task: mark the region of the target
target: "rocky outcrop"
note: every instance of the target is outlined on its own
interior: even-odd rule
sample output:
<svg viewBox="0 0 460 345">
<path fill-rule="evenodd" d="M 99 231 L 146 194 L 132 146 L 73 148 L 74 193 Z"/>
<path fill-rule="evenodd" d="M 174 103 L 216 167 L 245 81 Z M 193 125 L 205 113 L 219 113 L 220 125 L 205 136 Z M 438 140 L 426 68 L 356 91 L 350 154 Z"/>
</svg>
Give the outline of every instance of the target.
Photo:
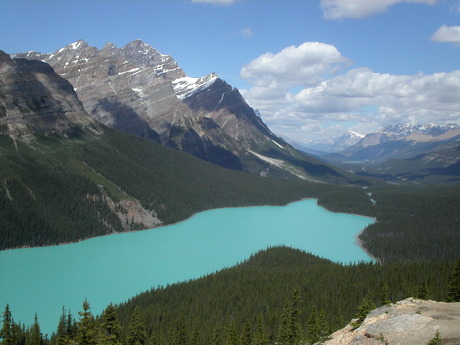
<svg viewBox="0 0 460 345">
<path fill-rule="evenodd" d="M 158 217 L 155 211 L 145 209 L 139 201 L 131 196 L 125 195 L 126 197 L 115 202 L 106 191 L 103 186 L 99 185 L 99 193 L 94 195 L 87 195 L 87 199 L 96 203 L 99 202 L 103 202 L 119 219 L 121 225 L 125 231 L 149 229 L 155 228 L 163 224 L 163 223 Z M 106 224 L 108 229 L 110 229 L 110 224 Z"/>
<path fill-rule="evenodd" d="M 51 134 L 51 133 L 70 134 L 75 131 L 78 126 L 92 126 L 96 128 L 97 124 L 86 112 L 69 82 L 56 74 L 48 64 L 38 61 L 31 61 L 24 59 L 13 59 L 1 50 L 0 53 L 0 133 L 7 134 L 13 137 L 33 137 L 34 133 Z"/>
<path fill-rule="evenodd" d="M 449 303 L 420 300 L 409 298 L 388 306 L 383 306 L 374 310 L 368 314 L 361 326 L 355 329 L 350 325 L 332 334 L 329 341 L 324 342 L 324 345 L 380 345 L 384 344 L 391 345 L 424 345 L 434 338 L 438 331 L 445 345 L 453 344 L 460 344 L 460 303 Z"/>
<path fill-rule="evenodd" d="M 135 135 L 154 140 L 163 144 L 192 154 L 205 160 L 227 168 L 246 171 L 257 174 L 320 180 L 326 175 L 340 176 L 337 172 L 315 159 L 297 151 L 282 139 L 274 135 L 246 102 L 237 89 L 232 87 L 213 73 L 201 78 L 188 78 L 172 57 L 160 53 L 152 47 L 140 40 L 136 40 L 119 49 L 109 42 L 101 49 L 89 46 L 85 41 L 77 41 L 51 54 L 32 52 L 18 54 L 14 56 L 29 59 L 37 59 L 47 62 L 63 77 L 70 81 L 87 111 L 93 118 L 106 125 Z M 281 160 L 283 164 L 271 164 L 272 159 Z M 261 159 L 260 155 L 270 159 Z"/>
</svg>

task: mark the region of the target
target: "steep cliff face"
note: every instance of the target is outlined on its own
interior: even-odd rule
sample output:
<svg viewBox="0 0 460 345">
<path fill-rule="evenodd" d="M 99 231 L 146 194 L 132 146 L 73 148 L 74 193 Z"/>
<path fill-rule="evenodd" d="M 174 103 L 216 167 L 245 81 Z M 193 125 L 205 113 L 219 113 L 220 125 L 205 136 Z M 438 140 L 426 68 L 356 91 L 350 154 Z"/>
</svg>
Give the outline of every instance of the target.
<svg viewBox="0 0 460 345">
<path fill-rule="evenodd" d="M 448 345 L 460 344 L 460 303 L 449 303 L 419 300 L 411 298 L 407 299 L 388 306 L 383 306 L 369 313 L 361 326 L 354 330 L 350 325 L 332 334 L 330 340 L 324 342 L 324 345 L 397 345 L 424 345 L 434 338 L 437 330 L 442 338 L 443 344 Z"/>
<path fill-rule="evenodd" d="M 56 71 L 60 75 L 69 81 L 75 89 L 86 110 L 98 121 L 110 127 L 122 130 L 128 133 L 149 138 L 159 138 L 159 133 L 165 134 L 170 125 L 169 116 L 175 116 L 186 108 L 177 98 L 168 78 L 184 76 L 183 72 L 171 58 L 160 54 L 151 47 L 138 40 L 131 43 L 121 49 L 108 42 L 101 50 L 90 46 L 85 41 L 77 41 L 51 54 L 44 54 L 33 52 L 15 55 L 31 59 L 38 59 L 49 63 Z"/>
<path fill-rule="evenodd" d="M 172 57 L 162 54 L 141 40 L 136 40 L 119 49 L 109 42 L 100 50 L 82 41 L 77 41 L 51 54 L 32 52 L 16 54 L 17 57 L 46 61 L 63 77 L 73 85 L 86 110 L 97 120 L 106 125 L 139 136 L 155 140 L 164 145 L 179 149 L 221 166 L 237 170 L 244 170 L 255 174 L 321 180 L 330 176 L 340 180 L 344 179 L 338 172 L 318 161 L 297 151 L 270 131 L 243 98 L 238 91 L 213 73 L 201 78 L 188 78 Z"/>
<path fill-rule="evenodd" d="M 90 126 L 97 127 L 96 122 L 86 113 L 71 84 L 66 80 L 58 76 L 48 64 L 38 61 L 31 61 L 24 59 L 13 59 L 1 50 L 0 52 L 0 133 L 16 137 L 31 137 L 38 132 L 46 135 L 51 133 L 70 134 L 80 126 Z"/>
</svg>

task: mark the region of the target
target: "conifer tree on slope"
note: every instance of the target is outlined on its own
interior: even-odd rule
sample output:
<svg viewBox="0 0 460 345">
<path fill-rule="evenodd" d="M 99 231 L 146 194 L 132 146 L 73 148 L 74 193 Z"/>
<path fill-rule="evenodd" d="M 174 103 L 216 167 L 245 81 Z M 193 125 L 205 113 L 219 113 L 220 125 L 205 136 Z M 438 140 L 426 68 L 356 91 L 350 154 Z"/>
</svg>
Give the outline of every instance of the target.
<svg viewBox="0 0 460 345">
<path fill-rule="evenodd" d="M 249 322 L 245 322 L 243 326 L 243 328 L 240 335 L 240 339 L 239 341 L 240 345 L 251 345 L 252 341 L 251 328 L 251 326 Z"/>
<path fill-rule="evenodd" d="M 258 315 L 256 328 L 254 336 L 253 336 L 251 344 L 254 345 L 265 345 L 267 342 L 267 337 L 265 327 L 265 323 L 264 316 L 262 312 L 261 311 Z"/>
<path fill-rule="evenodd" d="M 70 343 L 75 336 L 76 326 L 75 321 L 69 310 L 68 314 L 63 306 L 61 316 L 58 324 L 57 329 L 55 336 L 51 338 L 51 345 L 66 345 Z"/>
<path fill-rule="evenodd" d="M 98 345 L 98 329 L 97 324 L 93 315 L 92 315 L 88 301 L 86 299 L 83 303 L 83 311 L 79 312 L 80 318 L 78 325 L 76 338 L 79 345 Z"/>
<path fill-rule="evenodd" d="M 13 345 L 14 341 L 12 329 L 13 327 L 13 323 L 12 314 L 10 310 L 9 305 L 7 304 L 4 311 L 3 316 L 3 323 L 2 327 L 0 331 L 0 338 L 4 340 L 2 340 L 2 345 Z"/>
<path fill-rule="evenodd" d="M 179 321 L 177 325 L 176 332 L 175 341 L 175 345 L 186 345 L 187 343 L 187 332 L 186 321 L 185 316 L 182 316 Z"/>
<path fill-rule="evenodd" d="M 459 260 L 456 266 L 452 277 L 450 283 L 447 297 L 447 301 L 450 302 L 460 302 L 460 260 Z"/>
<path fill-rule="evenodd" d="M 140 309 L 136 306 L 133 311 L 130 322 L 129 327 L 128 341 L 128 345 L 143 345 L 145 341 L 145 324 Z"/>
<path fill-rule="evenodd" d="M 111 303 L 104 311 L 101 316 L 102 321 L 100 327 L 100 335 L 101 339 L 100 343 L 104 345 L 122 345 L 122 333 L 121 326 L 118 320 L 118 316 L 115 307 Z"/>
<path fill-rule="evenodd" d="M 293 292 L 291 298 L 287 302 L 283 310 L 281 317 L 281 321 L 278 338 L 279 343 L 286 345 L 297 345 L 301 342 L 302 338 L 302 329 L 300 319 L 300 308 L 301 302 L 299 290 L 297 287 Z"/>
<path fill-rule="evenodd" d="M 41 345 L 43 342 L 43 338 L 38 321 L 38 317 L 36 313 L 35 312 L 34 323 L 31 327 L 30 332 L 29 330 L 29 335 L 27 343 L 29 345 Z"/>
</svg>

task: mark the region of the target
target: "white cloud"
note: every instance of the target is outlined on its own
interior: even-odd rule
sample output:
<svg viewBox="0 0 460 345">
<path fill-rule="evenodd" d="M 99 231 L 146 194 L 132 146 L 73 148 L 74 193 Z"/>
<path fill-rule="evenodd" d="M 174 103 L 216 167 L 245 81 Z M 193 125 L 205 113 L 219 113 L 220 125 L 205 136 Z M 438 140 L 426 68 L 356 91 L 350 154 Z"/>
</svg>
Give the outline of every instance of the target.
<svg viewBox="0 0 460 345">
<path fill-rule="evenodd" d="M 420 74 L 404 76 L 376 73 L 368 69 L 362 68 L 352 70 L 345 74 L 331 79 L 315 87 L 304 89 L 295 95 L 296 105 L 296 110 L 306 114 L 310 113 L 321 114 L 342 114 L 346 112 L 355 112 L 356 116 L 361 117 L 360 110 L 366 107 L 378 107 L 378 113 L 373 115 L 380 116 L 381 120 L 388 116 L 395 114 L 400 117 L 400 121 L 405 122 L 405 118 L 412 117 L 418 118 L 420 122 L 432 121 L 433 117 L 443 122 L 452 120 L 451 115 L 460 116 L 460 100 L 457 96 L 460 92 L 460 70 L 447 73 L 437 73 L 429 75 Z"/>
<path fill-rule="evenodd" d="M 372 15 L 379 13 L 385 12 L 389 7 L 398 3 L 410 3 L 435 4 L 440 0 L 321 0 L 320 6 L 326 19 L 352 18 L 357 19 Z"/>
<path fill-rule="evenodd" d="M 258 86 L 276 85 L 288 87 L 291 85 L 311 85 L 334 73 L 348 62 L 334 46 L 317 42 L 306 42 L 297 47 L 295 46 L 290 46 L 275 54 L 271 53 L 265 53 L 252 61 L 241 69 L 241 77 Z"/>
<path fill-rule="evenodd" d="M 239 0 L 191 0 L 192 3 L 206 3 L 216 5 L 222 5 L 226 6 L 231 5 L 237 2 Z"/>
<path fill-rule="evenodd" d="M 431 74 L 397 75 L 378 73 L 366 68 L 357 68 L 340 75 L 337 66 L 346 60 L 336 48 L 325 45 L 313 51 L 323 51 L 314 57 L 306 57 L 295 48 L 289 47 L 277 54 L 265 53 L 242 68 L 241 76 L 254 86 L 241 92 L 251 106 L 260 110 L 263 119 L 274 132 L 300 141 L 306 138 L 314 138 L 323 139 L 327 136 L 338 136 L 349 129 L 365 132 L 376 130 L 386 125 L 409 122 L 414 123 L 433 122 L 439 124 L 460 121 L 460 70 Z"/>
<path fill-rule="evenodd" d="M 460 44 L 460 26 L 449 26 L 443 25 L 432 35 L 431 39 L 438 42 L 446 42 Z"/>
</svg>

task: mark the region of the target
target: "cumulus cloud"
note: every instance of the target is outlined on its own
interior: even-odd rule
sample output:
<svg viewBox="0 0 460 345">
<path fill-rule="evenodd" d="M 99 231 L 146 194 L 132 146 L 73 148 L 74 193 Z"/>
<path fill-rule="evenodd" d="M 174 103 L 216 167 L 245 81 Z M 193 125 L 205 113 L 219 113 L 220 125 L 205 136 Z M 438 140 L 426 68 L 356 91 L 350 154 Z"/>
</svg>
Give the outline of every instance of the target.
<svg viewBox="0 0 460 345">
<path fill-rule="evenodd" d="M 366 68 L 356 68 L 341 74 L 337 66 L 346 60 L 336 48 L 324 47 L 326 53 L 307 58 L 301 54 L 288 54 L 292 47 L 287 48 L 276 54 L 267 53 L 252 61 L 241 70 L 241 76 L 251 83 L 252 87 L 241 92 L 251 106 L 259 109 L 265 122 L 274 132 L 300 141 L 306 138 L 333 136 L 339 136 L 349 129 L 365 132 L 376 130 L 386 125 L 406 122 L 417 123 L 433 122 L 439 124 L 460 121 L 460 70 L 433 74 L 397 75 L 378 73 Z"/>
<path fill-rule="evenodd" d="M 442 42 L 446 42 L 451 43 L 460 44 L 460 26 L 449 26 L 443 25 L 433 34 L 431 38 L 433 41 Z"/>
<path fill-rule="evenodd" d="M 317 114 L 342 114 L 355 111 L 354 116 L 361 117 L 360 109 L 373 106 L 378 108 L 378 113 L 373 114 L 383 120 L 396 114 L 403 123 L 408 118 L 418 118 L 420 122 L 431 121 L 434 117 L 443 122 L 452 120 L 453 115 L 457 117 L 460 115 L 458 95 L 460 91 L 460 70 L 448 73 L 437 73 L 429 75 L 420 74 L 414 75 L 394 75 L 377 73 L 365 68 L 351 70 L 346 74 L 338 76 L 316 86 L 302 90 L 294 96 L 296 110 L 306 114 L 312 113 Z"/>
<path fill-rule="evenodd" d="M 348 62 L 334 46 L 318 42 L 306 42 L 297 47 L 295 46 L 290 46 L 275 54 L 269 52 L 262 55 L 252 61 L 241 69 L 241 77 L 258 86 L 275 85 L 290 87 L 288 85 L 311 85 L 334 73 L 342 67 Z"/>
<path fill-rule="evenodd" d="M 191 0 L 192 3 L 206 3 L 216 5 L 222 5 L 226 6 L 231 5 L 237 2 L 239 0 Z"/>
<path fill-rule="evenodd" d="M 396 4 L 405 2 L 409 3 L 435 4 L 440 0 L 373 0 L 369 1 L 357 0 L 321 0 L 320 6 L 326 19 L 352 18 L 357 19 L 384 12 L 391 6 Z"/>
</svg>

